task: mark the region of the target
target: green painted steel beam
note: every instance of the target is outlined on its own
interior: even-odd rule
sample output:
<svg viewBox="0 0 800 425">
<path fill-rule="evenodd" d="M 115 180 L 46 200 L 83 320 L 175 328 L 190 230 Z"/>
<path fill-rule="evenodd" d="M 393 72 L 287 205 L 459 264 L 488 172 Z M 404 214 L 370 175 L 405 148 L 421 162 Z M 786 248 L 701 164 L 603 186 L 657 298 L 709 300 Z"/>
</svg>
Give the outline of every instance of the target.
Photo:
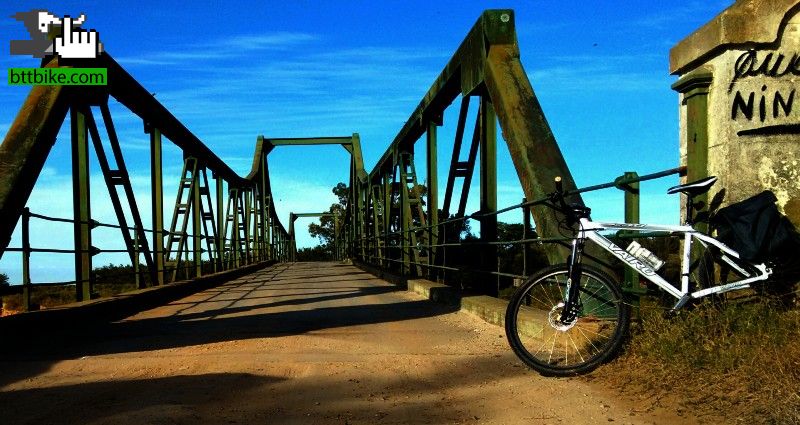
<svg viewBox="0 0 800 425">
<path fill-rule="evenodd" d="M 353 144 L 353 137 L 321 137 L 299 138 L 266 138 L 263 136 L 258 136 L 260 140 L 264 140 L 264 149 L 266 153 L 268 153 L 278 146 L 308 146 L 331 145 L 340 145 L 346 149 L 349 153 L 353 154 L 352 142 Z"/>
<path fill-rule="evenodd" d="M 388 184 L 385 176 L 394 174 L 398 164 L 398 152 L 413 152 L 415 144 L 429 128 L 431 123 L 440 123 L 446 110 L 457 97 L 462 96 L 462 112 L 458 121 L 464 121 L 469 96 L 480 96 L 484 102 L 487 123 L 483 134 L 475 133 L 470 151 L 469 170 L 473 168 L 477 149 L 481 147 L 481 172 L 482 176 L 481 207 L 486 212 L 496 210 L 496 169 L 489 164 L 496 162 L 496 147 L 476 143 L 478 139 L 495 138 L 494 115 L 501 127 L 526 199 L 540 199 L 554 190 L 554 177 L 561 176 L 565 190 L 573 190 L 577 187 L 520 62 L 513 10 L 488 10 L 483 13 L 429 89 L 369 174 L 369 185 Z M 535 207 L 531 209 L 539 236 L 558 235 L 558 220 L 555 212 L 544 207 Z M 464 186 L 468 188 L 468 177 L 458 156 L 454 154 L 449 174 L 464 177 Z M 486 219 L 483 223 L 485 239 L 494 237 L 497 228 Z M 554 247 L 548 255 L 551 262 L 563 261 L 563 252 Z M 607 255 L 591 252 L 600 258 L 601 265 L 606 263 Z M 571 196 L 570 202 L 582 203 L 581 195 Z M 459 207 L 461 211 L 467 200 L 462 197 Z M 445 195 L 445 205 L 449 208 L 450 196 Z M 449 177 L 447 194 L 452 191 Z M 388 187 L 385 196 L 393 196 Z M 458 173 L 454 173 L 455 167 L 459 167 Z M 384 231 L 389 228 L 387 220 Z M 387 212 L 385 219 L 390 220 Z"/>
<path fill-rule="evenodd" d="M 215 154 L 164 106 L 146 89 L 126 71 L 108 54 L 104 53 L 96 59 L 87 61 L 85 66 L 107 68 L 109 94 L 136 115 L 153 127 L 158 128 L 164 136 L 181 149 L 185 156 L 195 157 L 208 168 L 234 186 L 249 186 L 251 183 L 237 174 L 220 158 Z"/>
<path fill-rule="evenodd" d="M 159 286 L 165 284 L 164 275 L 165 262 L 164 259 L 164 231 L 163 196 L 163 172 L 162 149 L 162 140 L 160 131 L 156 128 L 148 128 L 150 136 L 151 148 L 150 146 L 151 164 L 151 194 L 152 216 L 153 242 L 153 256 L 155 271 L 155 281 L 150 284 Z"/>
<path fill-rule="evenodd" d="M 639 190 L 640 186 L 639 182 L 633 182 L 620 187 L 624 192 L 624 219 L 625 223 L 629 223 L 636 224 L 640 222 L 640 204 L 639 200 L 640 192 Z M 624 287 L 639 290 L 638 277 L 638 273 L 630 267 L 626 266 L 624 270 Z M 626 172 L 618 178 L 621 181 L 639 179 L 637 172 Z M 634 298 L 634 303 L 638 305 L 638 298 Z"/>
<path fill-rule="evenodd" d="M 202 167 L 198 166 L 192 176 L 193 181 L 192 184 L 191 200 L 192 204 L 191 210 L 192 214 L 192 229 L 193 233 L 192 242 L 193 259 L 195 271 L 195 277 L 199 277 L 203 275 L 202 268 L 202 246 L 203 234 L 201 222 L 202 218 L 201 204 L 200 181 L 199 175 Z"/>
<path fill-rule="evenodd" d="M 0 259 L 10 241 L 13 232 L 54 143 L 58 132 L 66 116 L 68 108 L 68 99 L 73 92 L 68 86 L 34 86 L 23 104 L 0 145 Z M 53 62 L 48 67 L 57 66 L 57 62 Z"/>
<path fill-rule="evenodd" d="M 702 68 L 697 71 L 688 74 L 675 83 L 672 88 L 682 94 L 682 103 L 686 105 L 686 118 L 685 137 L 687 141 L 686 152 L 686 181 L 691 182 L 708 176 L 708 99 L 710 86 L 713 80 L 712 72 Z M 704 193 L 694 198 L 697 203 L 708 205 L 708 193 Z M 708 224 L 700 222 L 694 226 L 699 230 L 708 232 Z"/>
<path fill-rule="evenodd" d="M 268 249 L 269 232 L 274 232 L 284 240 L 286 232 L 279 220 L 271 199 L 271 189 L 266 158 L 268 148 L 261 137 L 256 144 L 252 174 L 242 178 L 211 151 L 130 75 L 108 53 L 87 62 L 86 66 L 107 68 L 110 84 L 92 92 L 90 102 L 106 101 L 109 95 L 144 121 L 146 130 L 151 136 L 151 197 L 153 213 L 153 252 L 149 251 L 145 235 L 138 229 L 135 236 L 151 271 L 153 284 L 164 284 L 164 275 L 158 272 L 166 268 L 164 240 L 162 135 L 182 151 L 184 158 L 192 158 L 213 172 L 218 182 L 217 216 L 222 224 L 222 183 L 227 182 L 228 188 L 240 188 L 235 216 L 246 227 L 237 236 L 246 261 L 263 258 Z M 91 294 L 91 230 L 88 223 L 90 215 L 88 166 L 87 116 L 81 109 L 88 99 L 86 90 L 59 86 L 34 86 L 0 147 L 0 256 L 5 249 L 17 222 L 71 104 L 78 105 L 71 116 L 74 172 L 74 218 L 80 224 L 75 226 L 76 260 L 76 280 L 80 281 L 77 299 L 88 299 Z M 113 176 L 126 174 L 121 153 L 107 111 L 102 109 L 118 170 L 107 169 Z M 197 204 L 198 185 L 190 195 L 195 237 L 183 235 L 186 240 L 202 238 L 200 228 L 206 225 L 202 210 Z M 353 153 L 353 137 L 308 139 L 301 143 L 337 142 Z M 123 185 L 133 213 L 136 229 L 142 228 L 130 187 Z M 216 259 L 222 259 L 225 242 L 221 230 L 215 235 L 204 235 L 218 238 Z M 199 245 L 194 245 L 195 269 L 202 265 Z M 179 253 L 188 257 L 190 250 L 187 243 Z M 52 60 L 47 67 L 57 67 L 59 62 Z M 201 226 L 196 225 L 200 216 Z M 249 195 L 241 199 L 243 192 Z"/>
<path fill-rule="evenodd" d="M 252 222 L 252 208 L 253 190 L 246 190 L 244 193 L 244 217 L 243 221 L 245 248 L 245 258 L 246 260 L 245 264 L 250 264 L 252 261 L 252 230 L 251 226 Z"/>
<path fill-rule="evenodd" d="M 30 256 L 31 252 L 29 232 L 30 215 L 30 211 L 28 207 L 24 207 L 22 215 L 21 231 L 22 247 L 22 276 L 23 292 L 22 296 L 23 306 L 23 311 L 29 311 L 31 306 L 31 288 L 30 265 Z"/>
<path fill-rule="evenodd" d="M 485 10 L 469 33 L 413 112 L 384 154 L 370 173 L 370 181 L 377 181 L 378 175 L 392 169 L 391 153 L 397 149 L 413 150 L 413 145 L 427 129 L 428 121 L 441 119 L 443 112 L 459 94 L 469 95 L 481 86 L 487 46 L 499 43 L 516 45 L 516 37 L 513 11 L 508 9 Z"/>
<path fill-rule="evenodd" d="M 259 220 L 260 230 L 259 235 L 261 247 L 261 261 L 269 260 L 268 242 L 268 238 L 267 234 L 268 230 L 268 206 L 267 183 L 268 175 L 264 172 L 260 172 L 259 205 Z M 264 163 L 267 158 L 261 158 L 261 168 L 264 169 Z"/>
<path fill-rule="evenodd" d="M 329 212 L 324 212 L 320 213 L 290 213 L 290 223 L 298 219 L 299 218 L 312 218 L 317 217 L 334 216 L 334 214 Z"/>
<path fill-rule="evenodd" d="M 88 134 L 85 114 L 77 107 L 73 106 L 71 110 L 72 168 L 73 190 L 73 216 L 75 220 L 74 229 L 76 300 L 83 301 L 91 299 L 92 285 L 91 286 L 92 258 L 91 229 L 89 153 Z"/>
<path fill-rule="evenodd" d="M 360 137 L 358 133 L 354 133 L 352 137 L 351 151 L 351 192 L 356 201 L 353 206 L 353 217 L 356 223 L 351 223 L 351 231 L 350 236 L 353 241 L 359 241 L 359 256 L 363 261 L 366 251 L 361 236 L 366 234 L 366 226 L 367 218 L 366 205 L 367 191 L 370 186 L 368 180 L 368 176 L 364 168 L 361 148 Z M 354 250 L 353 255 L 356 255 Z"/>
<path fill-rule="evenodd" d="M 349 136 L 345 137 L 323 137 L 301 138 L 265 138 L 272 146 L 292 146 L 315 145 L 330 145 L 334 144 L 341 145 L 350 145 L 352 142 L 352 137 Z"/>
<path fill-rule="evenodd" d="M 554 180 L 558 175 L 562 179 L 564 190 L 569 191 L 577 189 L 574 180 L 521 64 L 517 45 L 496 45 L 489 48 L 486 66 L 486 86 L 496 112 L 526 199 L 541 199 L 554 190 Z M 545 206 L 531 207 L 539 236 L 548 237 L 559 235 L 559 222 L 556 213 Z M 552 264 L 563 260 L 566 252 L 559 250 L 548 250 L 548 256 Z M 578 195 L 570 197 L 570 202 L 582 204 L 582 198 Z"/>
<path fill-rule="evenodd" d="M 480 209 L 481 213 L 492 213 L 497 211 L 497 160 L 496 117 L 492 103 L 486 96 L 481 96 L 480 129 Z M 485 242 L 495 242 L 497 237 L 498 216 L 493 214 L 480 219 L 480 241 Z M 487 244 L 481 248 L 483 265 L 484 270 L 497 270 L 497 245 Z M 485 284 L 482 289 L 491 296 L 497 296 L 498 286 Z"/>
<path fill-rule="evenodd" d="M 437 123 L 433 121 L 429 121 L 426 140 L 426 148 L 427 194 L 426 198 L 427 204 L 427 213 L 428 225 L 431 226 L 427 231 L 428 237 L 428 243 L 433 246 L 438 244 L 439 222 L 438 189 L 438 168 Z M 429 252 L 427 259 L 429 265 L 434 265 L 438 249 L 432 248 Z M 432 278 L 436 273 L 429 268 L 428 273 Z"/>
</svg>

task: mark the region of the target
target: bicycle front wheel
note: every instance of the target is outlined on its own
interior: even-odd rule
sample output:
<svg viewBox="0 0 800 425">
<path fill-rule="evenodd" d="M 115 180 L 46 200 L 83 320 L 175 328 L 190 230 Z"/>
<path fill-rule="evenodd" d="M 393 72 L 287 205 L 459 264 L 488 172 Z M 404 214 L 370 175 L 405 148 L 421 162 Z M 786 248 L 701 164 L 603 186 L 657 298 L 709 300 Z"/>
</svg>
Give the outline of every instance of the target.
<svg viewBox="0 0 800 425">
<path fill-rule="evenodd" d="M 591 267 L 583 266 L 579 295 L 579 313 L 575 319 L 566 323 L 561 321 L 561 315 L 564 304 L 568 274 L 568 265 L 558 265 L 543 270 L 529 278 L 513 295 L 506 310 L 505 325 L 507 338 L 515 354 L 529 366 L 545 376 L 571 376 L 590 372 L 616 354 L 628 332 L 630 316 L 629 306 L 623 302 L 621 290 L 607 275 Z"/>
</svg>

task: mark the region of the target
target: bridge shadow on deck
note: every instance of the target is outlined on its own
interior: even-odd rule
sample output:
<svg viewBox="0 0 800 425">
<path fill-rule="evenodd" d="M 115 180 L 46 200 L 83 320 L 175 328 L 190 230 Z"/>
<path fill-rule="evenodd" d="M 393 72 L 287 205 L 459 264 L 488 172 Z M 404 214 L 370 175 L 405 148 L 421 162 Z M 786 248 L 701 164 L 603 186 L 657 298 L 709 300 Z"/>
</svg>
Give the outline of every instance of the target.
<svg viewBox="0 0 800 425">
<path fill-rule="evenodd" d="M 71 424 L 83 423 L 104 424 L 160 423 L 181 424 L 258 423 L 372 424 L 379 423 L 479 423 L 486 414 L 489 399 L 509 398 L 508 390 L 501 383 L 507 380 L 531 375 L 530 371 L 516 364 L 510 356 L 465 358 L 452 361 L 424 374 L 398 372 L 396 376 L 374 378 L 362 375 L 357 369 L 337 378 L 302 379 L 279 375 L 260 375 L 248 373 L 209 373 L 149 378 L 73 383 L 0 392 L 0 405 L 14 407 L 3 411 L 3 423 L 24 424 L 58 423 Z M 532 419 L 543 414 L 532 410 L 525 413 Z M 525 409 L 522 399 L 514 403 Z M 479 386 L 481 391 L 464 391 Z"/>
<path fill-rule="evenodd" d="M 0 386 L 36 375 L 49 368 L 48 363 L 85 356 L 158 350 L 229 341 L 294 335 L 325 329 L 427 318 L 454 312 L 458 308 L 424 301 L 406 301 L 402 298 L 381 296 L 401 289 L 350 266 L 334 265 L 329 272 L 306 275 L 302 264 L 278 265 L 195 294 L 167 305 L 124 320 L 96 324 L 59 335 L 48 334 L 46 329 L 40 329 L 25 341 L 5 346 L 0 355 Z"/>
</svg>

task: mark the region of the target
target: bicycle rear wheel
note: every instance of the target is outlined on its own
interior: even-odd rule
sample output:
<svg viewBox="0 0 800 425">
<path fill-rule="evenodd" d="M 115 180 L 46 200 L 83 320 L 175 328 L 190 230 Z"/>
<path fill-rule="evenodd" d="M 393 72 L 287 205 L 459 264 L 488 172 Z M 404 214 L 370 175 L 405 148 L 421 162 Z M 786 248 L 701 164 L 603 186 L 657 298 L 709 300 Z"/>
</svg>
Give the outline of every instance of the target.
<svg viewBox="0 0 800 425">
<path fill-rule="evenodd" d="M 605 274 L 591 267 L 584 266 L 580 286 L 580 312 L 575 320 L 564 324 L 560 320 L 568 274 L 568 265 L 559 265 L 547 268 L 532 276 L 513 294 L 506 311 L 505 324 L 507 338 L 515 354 L 529 366 L 545 376 L 571 376 L 590 372 L 616 354 L 628 332 L 630 316 L 629 306 L 624 303 L 620 288 Z"/>
</svg>

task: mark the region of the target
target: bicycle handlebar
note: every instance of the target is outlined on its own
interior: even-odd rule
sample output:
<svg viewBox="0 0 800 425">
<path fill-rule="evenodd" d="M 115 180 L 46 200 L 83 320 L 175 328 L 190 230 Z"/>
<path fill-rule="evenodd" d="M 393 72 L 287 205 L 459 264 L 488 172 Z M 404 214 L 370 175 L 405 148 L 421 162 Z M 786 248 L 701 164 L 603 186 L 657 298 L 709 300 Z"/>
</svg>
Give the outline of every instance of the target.
<svg viewBox="0 0 800 425">
<path fill-rule="evenodd" d="M 563 188 L 563 182 L 561 176 L 556 176 L 554 180 L 555 190 L 548 196 L 554 205 L 550 206 L 556 210 L 566 215 L 568 223 L 573 224 L 578 222 L 580 218 L 589 217 L 591 209 L 582 205 L 576 204 L 571 205 L 566 203 L 565 198 L 565 194 Z"/>
</svg>

